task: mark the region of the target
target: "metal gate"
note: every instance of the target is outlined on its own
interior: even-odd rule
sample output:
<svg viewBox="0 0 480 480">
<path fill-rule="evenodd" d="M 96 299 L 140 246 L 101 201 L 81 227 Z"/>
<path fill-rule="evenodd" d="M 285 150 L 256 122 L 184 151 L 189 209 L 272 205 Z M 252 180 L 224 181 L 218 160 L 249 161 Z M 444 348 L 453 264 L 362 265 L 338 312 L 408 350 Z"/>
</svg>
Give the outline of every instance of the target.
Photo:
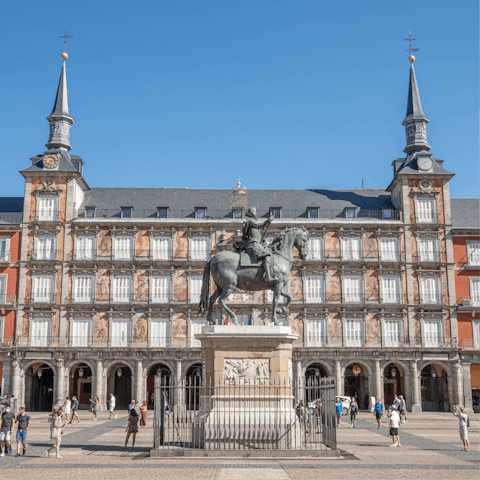
<svg viewBox="0 0 480 480">
<path fill-rule="evenodd" d="M 335 383 L 333 378 L 317 378 L 299 382 L 275 379 L 271 380 L 249 378 L 235 384 L 223 381 L 205 382 L 200 376 L 180 383 L 161 384 L 166 380 L 158 376 L 155 381 L 154 452 L 158 455 L 180 454 L 188 452 L 227 451 L 235 452 L 272 451 L 285 452 L 289 451 L 328 452 L 336 451 Z"/>
</svg>

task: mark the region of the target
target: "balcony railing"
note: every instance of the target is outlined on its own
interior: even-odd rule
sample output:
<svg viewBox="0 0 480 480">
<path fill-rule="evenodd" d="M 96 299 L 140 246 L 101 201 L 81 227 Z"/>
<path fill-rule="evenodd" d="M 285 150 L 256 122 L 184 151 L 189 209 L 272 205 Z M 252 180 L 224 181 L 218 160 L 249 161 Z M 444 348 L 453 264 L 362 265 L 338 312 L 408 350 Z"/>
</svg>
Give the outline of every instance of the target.
<svg viewBox="0 0 480 480">
<path fill-rule="evenodd" d="M 422 216 L 416 215 L 415 218 L 415 223 L 424 225 L 423 224 L 427 225 L 436 224 L 440 224 L 440 216 L 436 213 L 432 213 L 431 215 L 427 216 Z"/>
<path fill-rule="evenodd" d="M 9 306 L 16 305 L 17 299 L 17 298 L 16 294 L 10 294 L 0 293 L 0 305 L 7 305 Z"/>
<path fill-rule="evenodd" d="M 420 263 L 441 263 L 442 261 L 441 255 L 440 252 L 417 252 L 412 255 L 412 258 L 415 262 Z"/>
<path fill-rule="evenodd" d="M 53 210 L 40 210 L 36 212 L 34 219 L 37 222 L 55 222 L 59 221 L 59 211 L 57 210 L 51 211 Z"/>
<path fill-rule="evenodd" d="M 2 252 L 4 251 L 0 252 L 0 265 L 6 263 L 10 263 L 11 261 L 11 252 Z"/>
<path fill-rule="evenodd" d="M 440 294 L 420 294 L 415 297 L 415 302 L 421 305 L 431 306 L 440 305 L 448 305 L 448 298 L 446 295 Z"/>
<path fill-rule="evenodd" d="M 480 298 L 465 297 L 461 297 L 458 301 L 457 304 L 457 308 L 460 310 L 467 310 L 479 309 L 480 305 Z"/>
<path fill-rule="evenodd" d="M 57 249 L 43 249 L 39 248 L 41 249 L 33 249 L 30 256 L 31 260 L 36 261 L 54 261 L 58 259 L 58 253 Z"/>
<path fill-rule="evenodd" d="M 30 293 L 25 296 L 25 303 L 34 304 L 53 304 L 60 303 L 61 296 L 59 294 L 41 293 L 43 294 Z"/>
<path fill-rule="evenodd" d="M 480 260 L 477 256 L 473 256 L 473 254 L 469 254 L 471 255 L 466 255 L 458 262 L 458 266 L 464 268 L 462 269 L 467 269 L 480 270 Z"/>
<path fill-rule="evenodd" d="M 73 252 L 73 256 L 72 258 L 76 261 L 93 261 L 97 259 L 97 250 L 93 248 L 87 249 L 82 249 L 76 248 Z"/>
<path fill-rule="evenodd" d="M 168 216 L 165 218 L 163 213 L 161 217 L 156 209 L 144 210 L 131 210 L 126 218 L 124 212 L 120 209 L 96 209 L 93 217 L 91 210 L 81 209 L 78 214 L 78 218 L 96 218 L 140 219 L 157 219 L 161 220 L 176 219 L 188 219 L 209 220 L 214 219 L 223 220 L 234 219 L 234 213 L 232 210 L 208 209 L 205 214 L 200 219 L 198 213 L 194 209 L 182 210 L 168 210 Z M 297 219 L 314 220 L 329 220 L 334 219 L 352 221 L 359 219 L 386 220 L 400 220 L 400 212 L 395 210 L 390 211 L 387 213 L 381 210 L 370 210 L 364 209 L 358 210 L 353 218 L 343 210 L 325 210 L 319 209 L 318 214 L 318 218 L 311 218 L 306 210 L 287 210 L 281 209 L 280 220 L 293 220 Z M 259 218 L 268 218 L 271 210 L 259 210 Z M 238 218 L 239 221 L 243 221 L 243 218 Z"/>
</svg>

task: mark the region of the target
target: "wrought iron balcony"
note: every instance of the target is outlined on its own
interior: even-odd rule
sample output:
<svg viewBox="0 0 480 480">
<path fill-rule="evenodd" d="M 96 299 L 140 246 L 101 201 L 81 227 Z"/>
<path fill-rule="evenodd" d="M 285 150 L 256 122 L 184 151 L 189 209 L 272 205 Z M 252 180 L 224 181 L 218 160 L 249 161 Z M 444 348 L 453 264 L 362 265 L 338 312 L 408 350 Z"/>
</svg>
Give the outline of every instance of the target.
<svg viewBox="0 0 480 480">
<path fill-rule="evenodd" d="M 441 253 L 439 252 L 420 252 L 413 253 L 412 258 L 413 260 L 418 263 L 441 263 L 442 261 Z"/>
<path fill-rule="evenodd" d="M 60 294 L 44 293 L 31 293 L 26 295 L 25 302 L 31 304 L 53 304 L 60 303 L 61 298 Z"/>
<path fill-rule="evenodd" d="M 4 251 L 0 252 L 0 265 L 3 264 L 7 264 L 11 262 L 11 251 L 3 252 Z"/>
<path fill-rule="evenodd" d="M 432 308 L 438 306 L 448 305 L 448 297 L 445 295 L 439 293 L 437 294 L 417 294 L 414 301 L 418 304 L 423 305 L 427 308 Z"/>
<path fill-rule="evenodd" d="M 457 309 L 460 311 L 464 311 L 479 310 L 480 308 L 480 298 L 470 297 L 462 297 L 458 300 L 457 305 Z"/>
<path fill-rule="evenodd" d="M 30 260 L 35 261 L 54 261 L 58 259 L 58 253 L 57 249 L 48 249 L 36 248 L 31 251 L 30 256 Z"/>
<path fill-rule="evenodd" d="M 0 306 L 15 306 L 17 301 L 17 297 L 16 294 L 12 294 L 0 293 Z"/>
<path fill-rule="evenodd" d="M 59 220 L 59 211 L 57 210 L 38 210 L 35 215 L 34 220 L 36 222 L 58 222 Z"/>
</svg>

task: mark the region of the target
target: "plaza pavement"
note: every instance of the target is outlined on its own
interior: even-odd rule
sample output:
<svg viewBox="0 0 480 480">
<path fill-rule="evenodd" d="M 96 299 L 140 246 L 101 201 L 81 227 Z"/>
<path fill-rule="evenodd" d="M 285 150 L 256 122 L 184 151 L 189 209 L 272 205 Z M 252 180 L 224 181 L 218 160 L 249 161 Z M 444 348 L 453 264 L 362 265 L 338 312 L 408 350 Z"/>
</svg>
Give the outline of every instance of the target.
<svg viewBox="0 0 480 480">
<path fill-rule="evenodd" d="M 458 420 L 450 414 L 442 413 L 408 414 L 409 422 L 401 426 L 400 432 L 401 448 L 389 448 L 387 419 L 379 431 L 372 413 L 361 412 L 357 422 L 358 428 L 352 429 L 344 422 L 337 431 L 339 448 L 351 454 L 344 457 L 319 459 L 311 458 L 276 459 L 272 460 L 180 458 L 161 459 L 148 457 L 148 451 L 152 445 L 153 432 L 152 428 L 153 413 L 149 412 L 147 429 L 139 429 L 135 450 L 123 450 L 127 417 L 126 412 L 118 412 L 118 419 L 107 421 L 108 413 L 99 413 L 99 421 L 93 421 L 93 415 L 81 410 L 81 425 L 68 425 L 62 441 L 61 453 L 62 459 L 47 458 L 44 451 L 54 443 L 49 438 L 49 426 L 46 413 L 34 413 L 28 435 L 28 447 L 26 457 L 0 457 L 0 479 L 37 480 L 64 480 L 77 479 L 114 480 L 135 479 L 188 480 L 192 479 L 243 480 L 321 479 L 330 480 L 394 479 L 449 480 L 479 478 L 480 415 L 472 415 L 470 432 L 471 452 L 461 452 L 462 445 L 458 433 Z"/>
</svg>

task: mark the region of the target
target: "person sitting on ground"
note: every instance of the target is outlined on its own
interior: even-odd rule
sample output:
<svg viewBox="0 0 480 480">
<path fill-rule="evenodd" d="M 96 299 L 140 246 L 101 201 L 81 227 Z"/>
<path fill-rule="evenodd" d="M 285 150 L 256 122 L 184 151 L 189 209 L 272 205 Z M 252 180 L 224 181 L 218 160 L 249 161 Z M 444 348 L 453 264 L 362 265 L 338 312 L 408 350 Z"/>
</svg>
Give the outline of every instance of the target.
<svg viewBox="0 0 480 480">
<path fill-rule="evenodd" d="M 464 408 L 455 405 L 453 409 L 453 415 L 457 416 L 459 420 L 459 429 L 460 437 L 463 442 L 463 447 L 462 451 L 470 451 L 470 446 L 468 436 L 468 417 L 466 413 Z"/>
<path fill-rule="evenodd" d="M 132 434 L 132 450 L 134 447 L 136 435 L 138 431 L 138 427 L 139 417 L 135 409 L 133 408 L 129 416 L 126 430 L 127 432 L 124 449 L 126 449 L 130 435 Z"/>
</svg>

